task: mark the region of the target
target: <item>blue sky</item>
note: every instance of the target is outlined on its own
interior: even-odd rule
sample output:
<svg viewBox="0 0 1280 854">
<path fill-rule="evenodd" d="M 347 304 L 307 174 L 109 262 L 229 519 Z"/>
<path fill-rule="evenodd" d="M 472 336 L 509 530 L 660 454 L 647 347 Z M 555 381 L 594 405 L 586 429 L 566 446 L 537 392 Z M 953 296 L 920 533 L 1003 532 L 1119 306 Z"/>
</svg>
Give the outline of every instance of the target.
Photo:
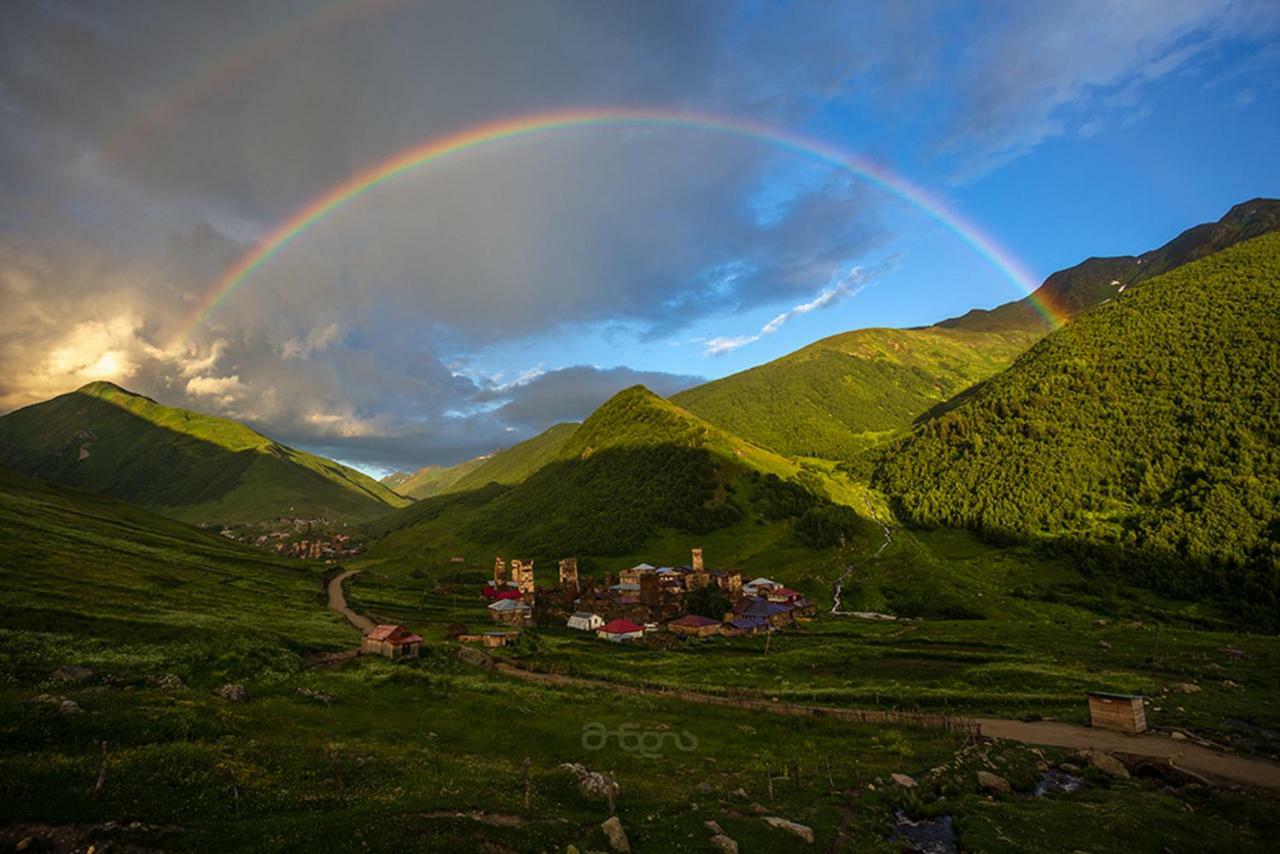
<svg viewBox="0 0 1280 854">
<path fill-rule="evenodd" d="M 306 200 L 401 149 L 483 122 L 548 110 L 627 106 L 703 112 L 764 125 L 871 158 L 939 197 L 1041 278 L 1088 256 L 1143 252 L 1253 196 L 1280 196 L 1280 5 L 1270 0 L 1071 0 L 1054 4 L 929 2 L 883 4 L 502 2 L 64 3 L 16 2 L 0 38 L 0 297 L 0 409 L 10 409 L 105 378 L 168 402 L 241 419 L 276 437 L 376 471 L 458 461 L 526 437 L 556 421 L 581 418 L 617 389 L 641 381 L 663 394 L 769 360 L 824 336 L 860 327 L 918 325 L 1021 297 L 1017 287 L 937 220 L 863 180 L 772 146 L 686 130 L 592 129 L 476 150 L 398 179 L 327 217 L 259 270 L 186 341 L 174 333 L 225 270 Z"/>
</svg>

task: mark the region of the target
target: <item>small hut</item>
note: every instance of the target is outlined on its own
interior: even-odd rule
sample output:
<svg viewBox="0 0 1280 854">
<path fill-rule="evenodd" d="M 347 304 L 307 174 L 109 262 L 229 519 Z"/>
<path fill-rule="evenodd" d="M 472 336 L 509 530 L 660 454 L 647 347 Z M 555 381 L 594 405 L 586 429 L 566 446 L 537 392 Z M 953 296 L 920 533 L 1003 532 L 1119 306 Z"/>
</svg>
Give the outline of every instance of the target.
<svg viewBox="0 0 1280 854">
<path fill-rule="evenodd" d="M 365 654 L 374 654 L 393 659 L 409 657 L 418 657 L 423 638 L 400 625 L 378 625 L 362 638 L 361 652 Z"/>
<path fill-rule="evenodd" d="M 597 637 L 615 642 L 643 638 L 645 632 L 644 627 L 623 619 L 615 619 L 597 630 Z"/>
<path fill-rule="evenodd" d="M 604 625 L 605 621 L 601 616 L 593 612 L 587 611 L 580 611 L 574 613 L 568 618 L 567 627 L 573 629 L 583 631 L 595 631 Z"/>
<path fill-rule="evenodd" d="M 1139 695 L 1135 695 L 1099 692 L 1088 692 L 1091 726 L 1098 728 L 1114 730 L 1134 735 L 1144 732 L 1147 728 L 1143 698 Z"/>
</svg>

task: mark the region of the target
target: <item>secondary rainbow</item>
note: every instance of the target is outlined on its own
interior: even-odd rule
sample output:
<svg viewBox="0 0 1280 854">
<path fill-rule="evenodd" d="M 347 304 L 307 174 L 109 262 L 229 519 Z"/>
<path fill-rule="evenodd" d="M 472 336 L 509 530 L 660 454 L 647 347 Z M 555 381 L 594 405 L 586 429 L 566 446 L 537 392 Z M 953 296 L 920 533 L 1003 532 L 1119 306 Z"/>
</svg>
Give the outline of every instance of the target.
<svg viewBox="0 0 1280 854">
<path fill-rule="evenodd" d="M 1048 300 L 1034 294 L 1038 282 L 1011 253 L 933 194 L 864 156 L 845 152 L 819 141 L 745 121 L 701 113 L 638 109 L 592 109 L 537 113 L 475 126 L 418 144 L 346 179 L 317 196 L 272 230 L 222 275 L 181 329 L 180 339 L 186 339 L 223 302 L 267 262 L 325 216 L 354 199 L 402 175 L 453 156 L 501 143 L 595 128 L 622 127 L 685 129 L 749 139 L 840 167 L 916 207 L 946 227 L 1011 282 L 1022 295 L 1030 295 L 1032 305 L 1051 329 L 1064 321 Z"/>
</svg>

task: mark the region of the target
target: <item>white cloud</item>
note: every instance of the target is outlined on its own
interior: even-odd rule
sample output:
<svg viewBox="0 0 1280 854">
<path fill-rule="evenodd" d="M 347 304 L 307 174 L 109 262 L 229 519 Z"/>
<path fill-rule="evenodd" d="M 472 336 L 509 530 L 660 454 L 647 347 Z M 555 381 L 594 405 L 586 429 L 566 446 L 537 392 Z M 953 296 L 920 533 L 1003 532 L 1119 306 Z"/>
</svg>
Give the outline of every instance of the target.
<svg viewBox="0 0 1280 854">
<path fill-rule="evenodd" d="M 764 337 L 773 334 L 793 318 L 836 304 L 855 295 L 896 263 L 896 257 L 869 270 L 856 266 L 849 269 L 832 285 L 824 289 L 813 299 L 797 305 L 778 315 L 762 326 L 758 333 L 729 337 L 715 337 L 704 342 L 704 355 L 711 356 L 722 355 L 760 340 Z"/>
</svg>

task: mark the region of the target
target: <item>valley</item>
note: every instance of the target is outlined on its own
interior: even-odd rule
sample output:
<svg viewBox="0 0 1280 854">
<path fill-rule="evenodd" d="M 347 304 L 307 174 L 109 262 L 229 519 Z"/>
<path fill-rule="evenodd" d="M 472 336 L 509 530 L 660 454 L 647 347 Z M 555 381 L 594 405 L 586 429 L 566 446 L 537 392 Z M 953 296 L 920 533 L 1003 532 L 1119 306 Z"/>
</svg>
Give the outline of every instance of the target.
<svg viewBox="0 0 1280 854">
<path fill-rule="evenodd" d="M 1276 622 L 1279 437 L 1275 434 L 1280 264 L 1275 201 L 1254 200 L 1142 257 L 1088 261 L 1045 282 L 1070 319 L 1060 329 L 1034 328 L 1022 303 L 920 329 L 869 329 L 837 335 L 759 367 L 663 398 L 641 384 L 619 390 L 583 419 L 478 458 L 374 479 L 339 463 L 283 445 L 240 423 L 169 406 L 103 382 L 0 416 L 0 846 L 77 850 L 901 851 L 1102 850 L 1267 850 L 1280 825 L 1280 642 Z M 1147 731 L 1135 736 L 1104 728 L 1091 712 L 1090 694 L 1135 701 Z M 400 658 L 374 652 L 378 626 L 403 627 Z"/>
</svg>

